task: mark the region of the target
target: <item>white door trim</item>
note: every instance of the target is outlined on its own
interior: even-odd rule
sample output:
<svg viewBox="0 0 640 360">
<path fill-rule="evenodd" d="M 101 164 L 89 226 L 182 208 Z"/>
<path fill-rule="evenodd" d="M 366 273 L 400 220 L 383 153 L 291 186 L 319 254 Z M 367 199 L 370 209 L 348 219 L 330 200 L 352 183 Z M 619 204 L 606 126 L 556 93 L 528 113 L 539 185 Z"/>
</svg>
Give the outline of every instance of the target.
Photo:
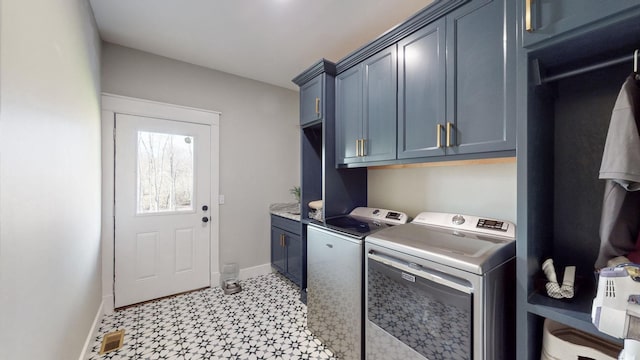
<svg viewBox="0 0 640 360">
<path fill-rule="evenodd" d="M 114 311 L 114 215 L 113 211 L 114 203 L 114 139 L 113 134 L 115 114 L 119 113 L 210 125 L 211 131 L 211 192 L 212 202 L 210 207 L 211 225 L 210 286 L 217 286 L 220 280 L 219 263 L 219 207 L 217 199 L 219 192 L 219 142 L 220 112 L 206 110 L 105 93 L 102 93 L 102 226 L 101 234 L 102 248 L 102 289 L 104 312 L 108 314 Z"/>
</svg>

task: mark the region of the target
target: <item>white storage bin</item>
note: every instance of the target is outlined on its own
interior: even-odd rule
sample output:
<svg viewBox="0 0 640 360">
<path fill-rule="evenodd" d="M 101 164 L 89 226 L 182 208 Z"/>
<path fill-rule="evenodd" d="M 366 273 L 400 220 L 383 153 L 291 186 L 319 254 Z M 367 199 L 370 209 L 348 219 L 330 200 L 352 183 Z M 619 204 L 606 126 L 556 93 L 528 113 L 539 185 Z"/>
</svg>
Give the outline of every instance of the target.
<svg viewBox="0 0 640 360">
<path fill-rule="evenodd" d="M 602 339 L 548 319 L 545 319 L 544 326 L 541 360 L 575 360 L 581 357 L 596 360 L 617 360 L 622 347 L 614 343 L 609 342 Z"/>
</svg>

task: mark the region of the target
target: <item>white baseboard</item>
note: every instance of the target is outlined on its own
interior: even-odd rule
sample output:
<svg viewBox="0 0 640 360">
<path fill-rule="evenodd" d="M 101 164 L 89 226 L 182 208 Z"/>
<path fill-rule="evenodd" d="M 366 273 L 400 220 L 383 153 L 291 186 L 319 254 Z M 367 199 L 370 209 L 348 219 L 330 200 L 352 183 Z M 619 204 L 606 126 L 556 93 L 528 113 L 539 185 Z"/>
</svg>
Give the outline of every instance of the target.
<svg viewBox="0 0 640 360">
<path fill-rule="evenodd" d="M 239 280 L 245 280 L 254 277 L 268 274 L 272 272 L 271 263 L 261 265 L 243 269 L 240 269 L 239 274 Z"/>
<path fill-rule="evenodd" d="M 114 313 L 114 294 L 104 295 L 102 301 L 103 311 L 105 315 L 109 315 Z"/>
<path fill-rule="evenodd" d="M 212 287 L 216 287 L 221 286 L 221 276 L 220 272 L 212 272 L 211 275 L 211 282 L 210 286 Z"/>
<path fill-rule="evenodd" d="M 90 330 L 88 334 L 82 351 L 80 355 L 79 360 L 84 360 L 90 351 L 90 347 L 93 342 L 95 334 L 96 335 L 103 316 L 103 312 L 104 302 L 101 302 L 97 312 Z"/>
</svg>

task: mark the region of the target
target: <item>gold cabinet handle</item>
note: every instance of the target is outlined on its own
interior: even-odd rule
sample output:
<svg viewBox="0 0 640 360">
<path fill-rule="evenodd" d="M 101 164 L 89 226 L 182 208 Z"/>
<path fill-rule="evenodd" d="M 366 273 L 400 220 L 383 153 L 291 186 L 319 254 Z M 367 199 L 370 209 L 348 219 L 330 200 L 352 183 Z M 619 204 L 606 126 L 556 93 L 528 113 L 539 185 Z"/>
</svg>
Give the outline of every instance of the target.
<svg viewBox="0 0 640 360">
<path fill-rule="evenodd" d="M 451 122 L 447 122 L 446 131 L 446 147 L 450 147 L 452 146 L 451 141 L 451 136 L 452 124 Z"/>
<path fill-rule="evenodd" d="M 281 246 L 286 247 L 286 235 L 284 234 L 282 234 L 282 243 L 283 245 Z"/>
<path fill-rule="evenodd" d="M 285 246 L 283 244 L 284 238 L 284 234 L 281 234 L 280 237 L 280 245 L 281 247 Z"/>
<path fill-rule="evenodd" d="M 437 144 L 437 148 L 441 148 L 442 147 L 441 142 L 441 137 L 442 125 L 438 123 L 436 126 Z"/>
<path fill-rule="evenodd" d="M 527 32 L 533 32 L 534 30 L 532 22 L 532 2 L 535 0 L 525 0 L 525 28 Z"/>
<path fill-rule="evenodd" d="M 359 157 L 360 155 L 360 139 L 356 139 L 356 156 Z"/>
<path fill-rule="evenodd" d="M 315 112 L 319 117 L 320 113 L 320 98 L 316 97 L 315 100 Z"/>
<path fill-rule="evenodd" d="M 361 156 L 366 156 L 366 139 L 361 139 Z"/>
</svg>

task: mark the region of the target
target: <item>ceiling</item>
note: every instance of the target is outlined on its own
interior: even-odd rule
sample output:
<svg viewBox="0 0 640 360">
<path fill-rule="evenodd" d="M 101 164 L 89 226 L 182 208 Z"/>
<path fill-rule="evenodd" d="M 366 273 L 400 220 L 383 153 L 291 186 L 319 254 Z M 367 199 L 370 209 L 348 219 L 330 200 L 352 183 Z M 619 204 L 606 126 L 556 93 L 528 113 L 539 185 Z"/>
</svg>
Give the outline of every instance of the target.
<svg viewBox="0 0 640 360">
<path fill-rule="evenodd" d="M 102 39 L 109 42 L 256 80 L 291 89 L 298 89 L 290 80 L 323 57 L 335 62 L 387 31 L 433 1 L 430 0 L 189 0 L 90 0 Z"/>
</svg>

